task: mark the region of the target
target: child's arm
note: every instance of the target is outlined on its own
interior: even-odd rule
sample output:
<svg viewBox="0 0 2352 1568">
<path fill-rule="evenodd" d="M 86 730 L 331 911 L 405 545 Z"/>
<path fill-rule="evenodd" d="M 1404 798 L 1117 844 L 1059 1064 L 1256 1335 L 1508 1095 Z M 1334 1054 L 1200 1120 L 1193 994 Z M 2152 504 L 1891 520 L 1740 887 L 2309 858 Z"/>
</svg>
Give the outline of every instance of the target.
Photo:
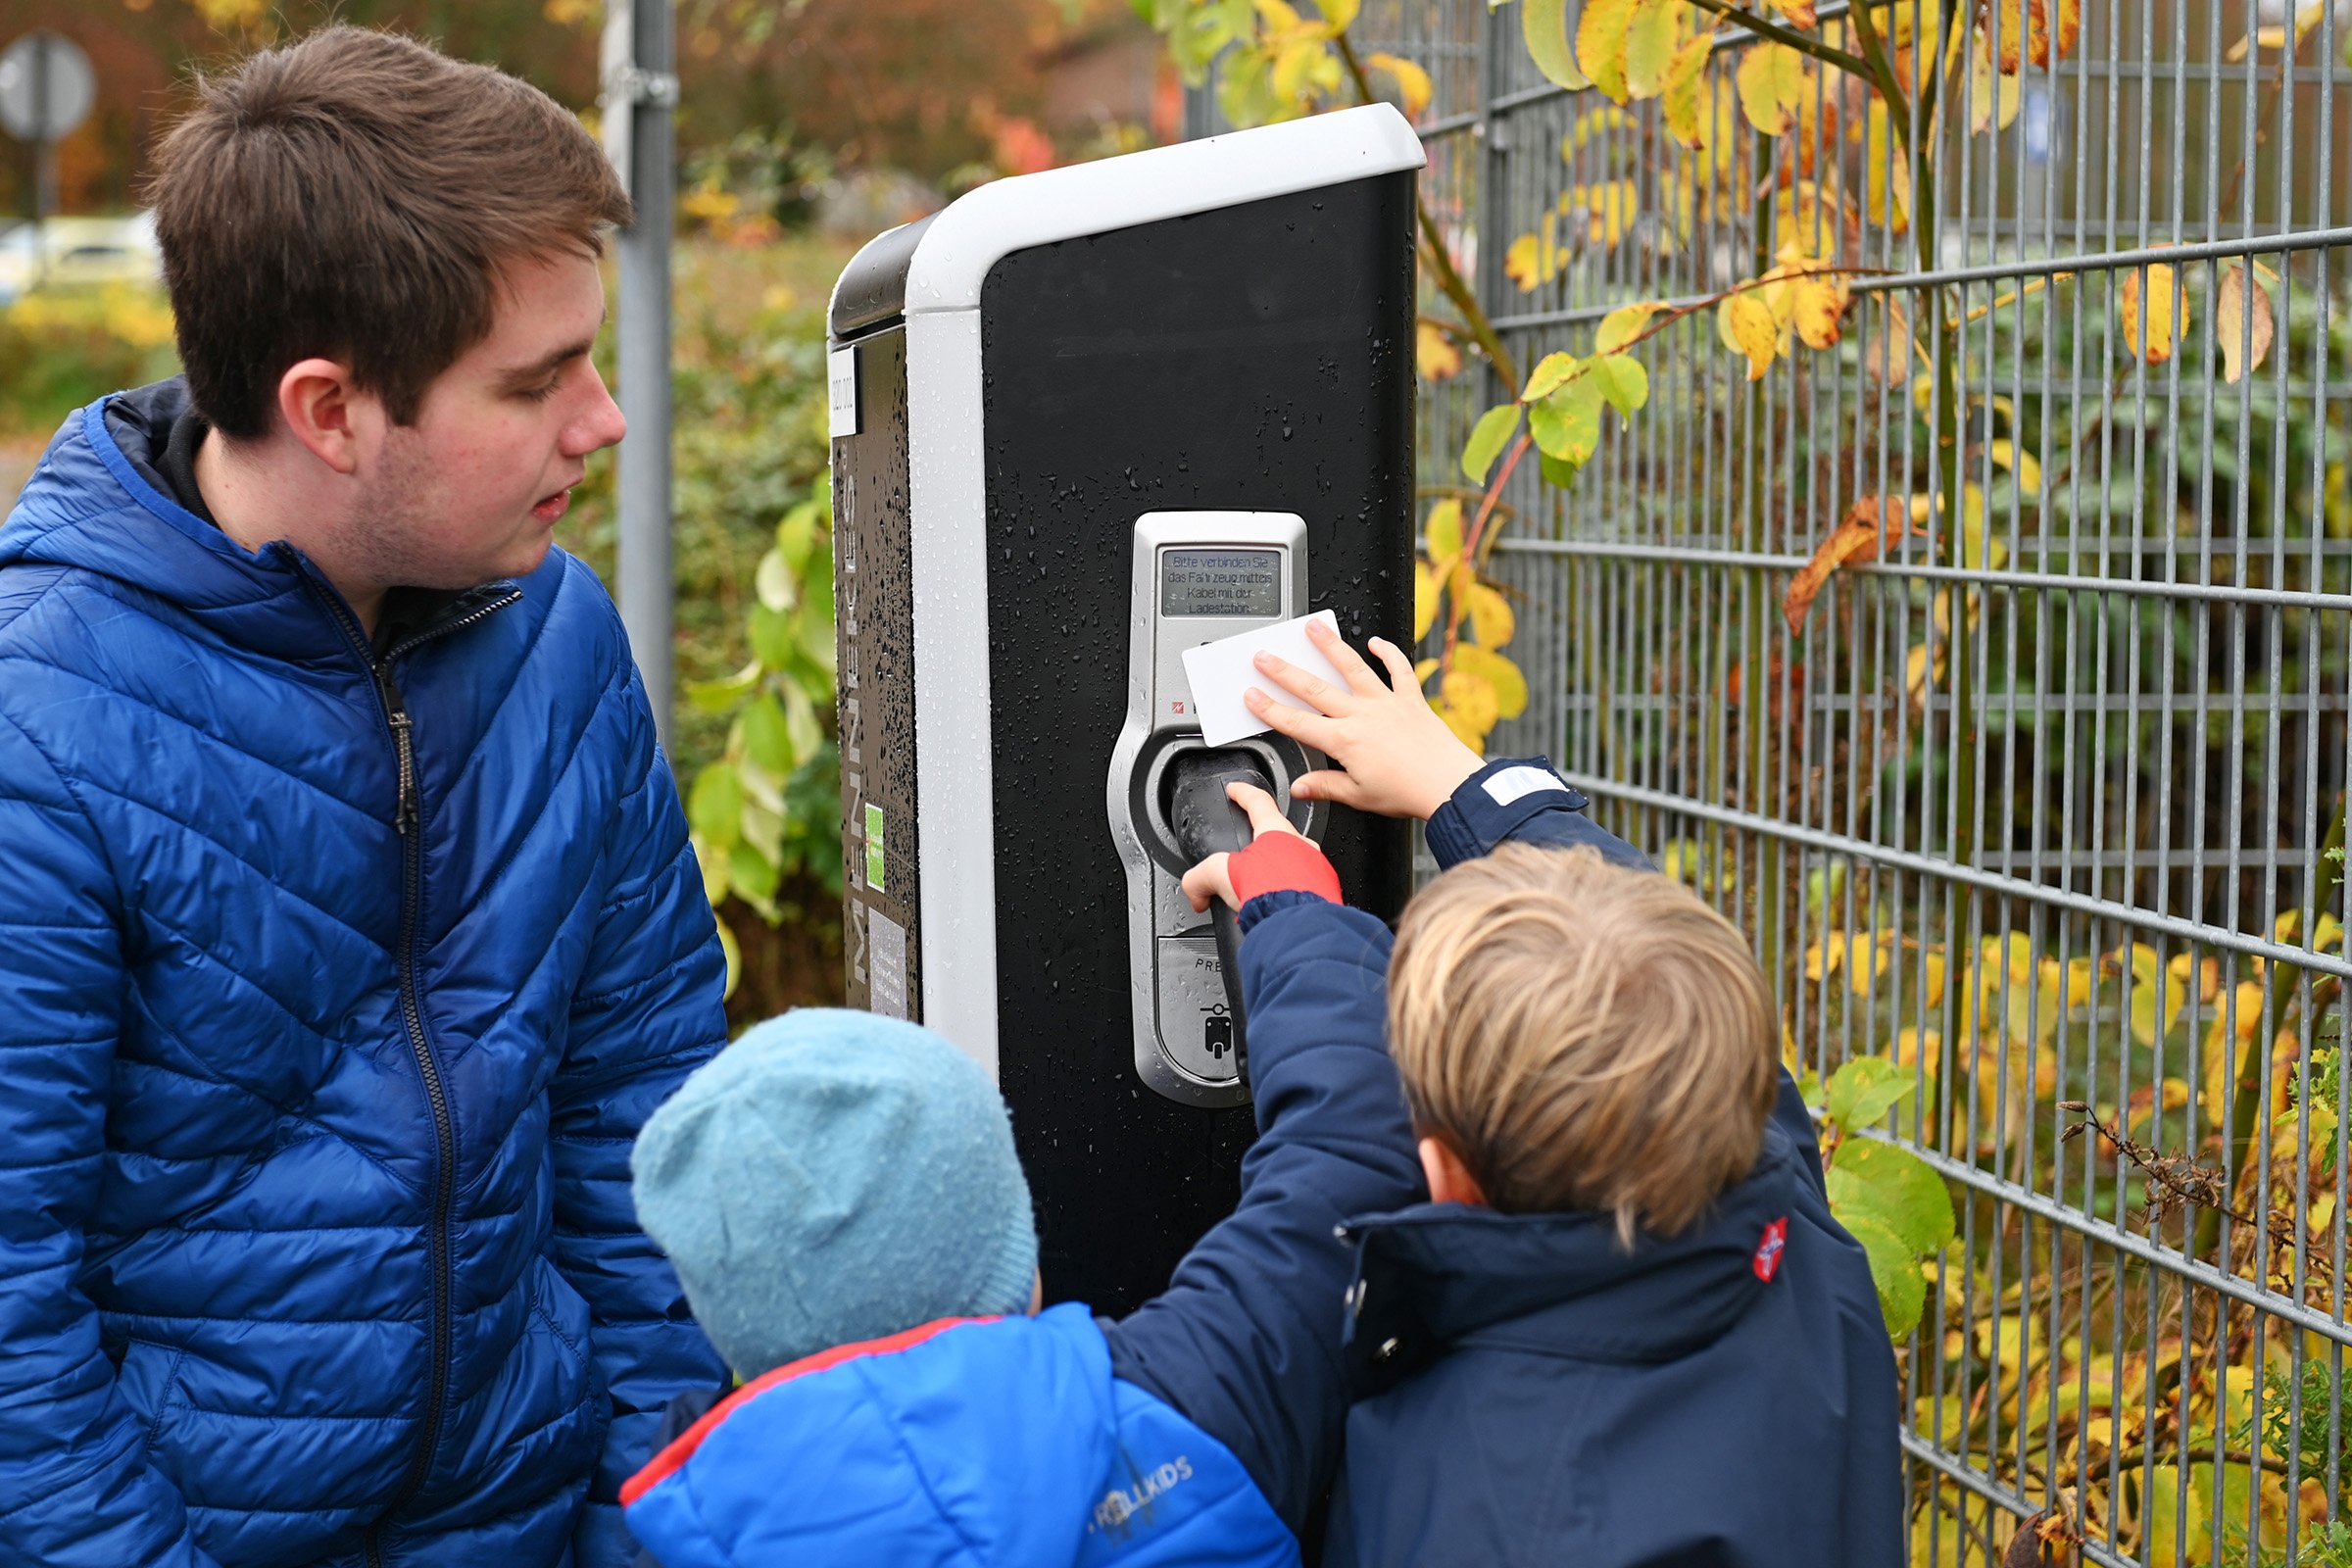
<svg viewBox="0 0 2352 1568">
<path fill-rule="evenodd" d="M 1588 801 L 1540 759 L 1483 760 L 1430 709 L 1408 657 L 1394 645 L 1375 637 L 1368 646 L 1387 668 L 1387 682 L 1330 627 L 1310 621 L 1306 634 L 1348 681 L 1344 690 L 1265 653 L 1255 664 L 1269 682 L 1315 706 L 1312 713 L 1275 703 L 1256 690 L 1244 693 L 1247 707 L 1270 727 L 1326 753 L 1340 766 L 1307 774 L 1292 786 L 1297 797 L 1330 801 L 1381 815 L 1426 819 L 1429 846 L 1443 868 L 1483 856 L 1508 840 L 1552 847 L 1590 846 L 1615 864 L 1653 869 L 1642 854 L 1585 815 Z"/>
<path fill-rule="evenodd" d="M 1105 1331 L 1117 1375 L 1165 1400 L 1233 1450 L 1287 1525 L 1298 1532 L 1336 1471 L 1348 1401 L 1340 1336 L 1353 1259 L 1334 1231 L 1344 1219 L 1408 1205 L 1424 1196 L 1407 1113 L 1385 1045 L 1385 981 L 1391 935 L 1380 919 L 1330 901 L 1339 889 L 1327 861 L 1302 839 L 1280 840 L 1261 819 L 1261 839 L 1249 851 L 1199 867 L 1187 890 L 1231 892 L 1245 934 L 1241 956 L 1258 1140 L 1243 1162 L 1240 1206 L 1191 1250 L 1166 1292 Z"/>
</svg>

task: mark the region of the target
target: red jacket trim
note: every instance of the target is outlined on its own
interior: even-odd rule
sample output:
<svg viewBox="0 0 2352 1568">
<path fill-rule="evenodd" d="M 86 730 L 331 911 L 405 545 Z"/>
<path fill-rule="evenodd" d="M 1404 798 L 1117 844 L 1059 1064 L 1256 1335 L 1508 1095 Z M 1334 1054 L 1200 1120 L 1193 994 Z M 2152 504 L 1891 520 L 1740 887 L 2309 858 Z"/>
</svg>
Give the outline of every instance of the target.
<svg viewBox="0 0 2352 1568">
<path fill-rule="evenodd" d="M 851 1360 L 906 1350 L 958 1326 L 996 1321 L 993 1317 L 942 1319 L 884 1338 L 836 1347 L 774 1369 L 736 1390 L 660 1452 L 624 1484 L 619 1494 L 622 1505 L 629 1505 L 684 1465 L 704 1442 L 738 1407 L 766 1391 L 794 1379 L 828 1370 Z"/>
</svg>

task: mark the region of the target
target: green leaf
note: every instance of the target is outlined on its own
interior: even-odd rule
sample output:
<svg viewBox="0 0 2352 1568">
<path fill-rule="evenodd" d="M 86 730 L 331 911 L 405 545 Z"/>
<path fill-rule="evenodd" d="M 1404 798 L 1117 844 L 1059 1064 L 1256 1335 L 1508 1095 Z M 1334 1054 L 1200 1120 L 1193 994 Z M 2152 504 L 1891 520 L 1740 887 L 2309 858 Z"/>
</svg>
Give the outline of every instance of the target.
<svg viewBox="0 0 2352 1568">
<path fill-rule="evenodd" d="M 719 760 L 704 767 L 696 776 L 689 795 L 688 815 L 692 830 L 715 849 L 731 849 L 740 839 L 744 796 L 740 778 L 733 764 Z"/>
<path fill-rule="evenodd" d="M 1639 337 L 1646 328 L 1649 318 L 1663 307 L 1655 303 L 1642 303 L 1623 307 L 1609 313 L 1601 321 L 1596 331 L 1595 353 L 1601 355 L 1614 354 Z"/>
<path fill-rule="evenodd" d="M 1556 487 L 1565 488 L 1573 482 L 1580 471 L 1580 466 L 1543 452 L 1540 456 L 1540 470 L 1544 481 Z"/>
<path fill-rule="evenodd" d="M 766 608 L 779 612 L 789 612 L 799 599 L 799 584 L 782 550 L 771 550 L 761 557 L 755 573 L 755 590 L 760 603 Z"/>
<path fill-rule="evenodd" d="M 1875 1219 L 1860 1217 L 1839 1220 L 1865 1250 L 1890 1340 L 1907 1335 L 1919 1320 L 1925 1300 L 1925 1283 L 1917 1256 L 1902 1241 Z"/>
<path fill-rule="evenodd" d="M 785 689 L 785 718 L 795 758 L 805 760 L 815 755 L 823 743 L 822 730 L 813 697 L 807 689 L 796 685 Z"/>
<path fill-rule="evenodd" d="M 1563 352 L 1556 352 L 1545 355 L 1532 372 L 1520 397 L 1522 404 L 1533 404 L 1548 396 L 1576 372 L 1579 363 L 1573 356 Z"/>
<path fill-rule="evenodd" d="M 722 678 L 689 683 L 686 688 L 687 699 L 699 711 L 720 713 L 731 710 L 759 684 L 764 666 L 756 660 L 733 674 Z"/>
<path fill-rule="evenodd" d="M 1897 1102 L 1916 1087 L 1912 1078 L 1900 1065 L 1886 1057 L 1858 1057 L 1844 1063 L 1829 1079 L 1824 1090 L 1826 1116 L 1841 1133 L 1877 1124 Z"/>
<path fill-rule="evenodd" d="M 1462 464 L 1464 471 L 1473 483 L 1484 485 L 1488 473 L 1518 426 L 1522 411 L 1517 404 L 1506 404 L 1489 410 L 1478 420 L 1463 453 Z"/>
<path fill-rule="evenodd" d="M 735 846 L 729 857 L 730 883 L 735 894 L 758 907 L 771 904 L 780 881 L 780 867 L 757 848 L 747 843 Z"/>
<path fill-rule="evenodd" d="M 1580 466 L 1589 461 L 1597 445 L 1602 395 L 1595 376 L 1583 375 L 1568 382 L 1530 411 L 1530 431 L 1539 449 L 1547 455 Z"/>
<path fill-rule="evenodd" d="M 772 692 L 763 692 L 751 703 L 740 720 L 745 749 L 751 760 L 767 772 L 778 777 L 789 775 L 804 755 L 791 732 L 784 708 Z"/>
<path fill-rule="evenodd" d="M 768 668 L 780 668 L 790 663 L 798 641 L 793 617 L 762 605 L 753 607 L 748 619 L 749 640 L 756 658 Z"/>
<path fill-rule="evenodd" d="M 732 996 L 740 980 L 742 967 L 742 958 L 739 944 L 725 919 L 717 919 L 716 924 L 724 957 L 726 978 L 722 993 L 722 1001 Z"/>
<path fill-rule="evenodd" d="M 1856 1215 L 1880 1224 L 1918 1253 L 1936 1253 L 1952 1241 L 1956 1222 L 1947 1187 L 1931 1166 L 1907 1150 L 1873 1139 L 1849 1137 L 1840 1142 L 1826 1178 L 1831 1210 L 1843 1224 Z"/>
<path fill-rule="evenodd" d="M 1550 82 L 1573 91 L 1592 86 L 1591 80 L 1579 67 L 1570 46 L 1566 25 L 1566 0 L 1521 0 L 1523 38 L 1533 62 Z"/>
<path fill-rule="evenodd" d="M 1603 356 L 1592 364 L 1591 374 L 1603 398 L 1626 418 L 1645 405 L 1648 394 L 1648 380 L 1645 369 L 1639 361 L 1621 354 Z"/>
</svg>

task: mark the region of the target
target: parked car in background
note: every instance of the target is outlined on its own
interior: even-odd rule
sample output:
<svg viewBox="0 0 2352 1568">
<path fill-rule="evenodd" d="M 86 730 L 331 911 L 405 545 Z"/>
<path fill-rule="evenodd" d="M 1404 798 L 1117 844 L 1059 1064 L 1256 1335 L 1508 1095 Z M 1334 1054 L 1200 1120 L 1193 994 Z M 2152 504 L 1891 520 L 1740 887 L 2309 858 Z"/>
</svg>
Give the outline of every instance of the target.
<svg viewBox="0 0 2352 1568">
<path fill-rule="evenodd" d="M 142 213 L 121 217 L 58 217 L 40 223 L 21 222 L 0 233 L 0 306 L 35 288 L 91 286 L 115 283 L 152 284 L 161 278 L 161 258 L 151 214 Z"/>
</svg>

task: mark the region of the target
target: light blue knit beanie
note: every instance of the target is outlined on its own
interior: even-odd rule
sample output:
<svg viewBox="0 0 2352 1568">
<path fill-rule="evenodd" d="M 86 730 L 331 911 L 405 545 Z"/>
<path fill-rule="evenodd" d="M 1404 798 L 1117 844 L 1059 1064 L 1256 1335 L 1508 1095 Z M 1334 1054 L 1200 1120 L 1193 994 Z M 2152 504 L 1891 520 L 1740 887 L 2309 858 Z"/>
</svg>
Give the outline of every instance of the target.
<svg viewBox="0 0 2352 1568">
<path fill-rule="evenodd" d="M 1037 1258 L 1033 1209 L 1001 1096 L 976 1064 L 937 1034 L 912 1024 L 853 1010 L 806 1007 L 758 1025 L 692 1075 L 648 1120 L 631 1155 L 638 1219 L 674 1265 L 698 1321 L 731 1368 L 745 1380 L 831 1347 L 878 1338 L 944 1317 L 1020 1314 L 1029 1306 Z"/>
</svg>

